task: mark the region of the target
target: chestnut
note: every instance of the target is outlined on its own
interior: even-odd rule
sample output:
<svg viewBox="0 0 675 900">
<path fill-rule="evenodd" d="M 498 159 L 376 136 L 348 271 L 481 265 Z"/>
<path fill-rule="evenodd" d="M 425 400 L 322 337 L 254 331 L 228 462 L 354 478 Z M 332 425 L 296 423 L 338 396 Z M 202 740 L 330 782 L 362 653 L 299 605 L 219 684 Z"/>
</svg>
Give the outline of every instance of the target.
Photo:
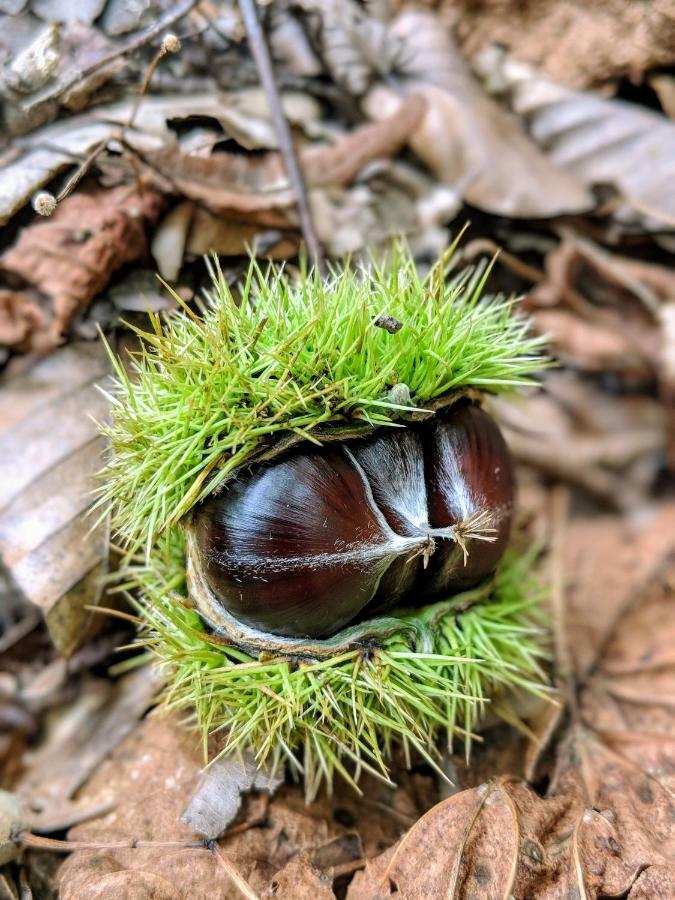
<svg viewBox="0 0 675 900">
<path fill-rule="evenodd" d="M 466 548 L 447 542 L 439 546 L 430 567 L 427 589 L 431 596 L 446 592 L 455 592 L 472 587 L 496 567 L 508 544 L 511 524 L 514 489 L 513 469 L 508 448 L 496 423 L 481 407 L 471 404 L 457 406 L 432 429 L 427 445 L 429 516 L 431 526 L 437 528 L 469 522 L 483 512 L 490 518 L 492 541 L 486 541 L 480 534 L 468 542 Z"/>
<path fill-rule="evenodd" d="M 475 585 L 495 569 L 508 541 L 514 485 L 508 451 L 496 423 L 474 404 L 463 403 L 424 425 L 386 428 L 367 438 L 319 448 L 297 450 L 252 471 L 242 473 L 197 508 L 192 522 L 202 570 L 213 595 L 236 620 L 261 631 L 289 637 L 326 638 L 356 620 L 393 606 L 421 604 Z"/>
</svg>

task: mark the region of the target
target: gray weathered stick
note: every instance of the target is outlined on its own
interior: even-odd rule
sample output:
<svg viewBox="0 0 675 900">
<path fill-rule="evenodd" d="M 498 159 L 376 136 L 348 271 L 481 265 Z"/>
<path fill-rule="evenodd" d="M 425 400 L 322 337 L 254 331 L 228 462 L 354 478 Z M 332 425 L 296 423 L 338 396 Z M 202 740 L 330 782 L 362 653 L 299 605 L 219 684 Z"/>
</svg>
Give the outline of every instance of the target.
<svg viewBox="0 0 675 900">
<path fill-rule="evenodd" d="M 284 115 L 267 44 L 257 14 L 255 0 L 238 0 L 247 33 L 252 54 L 259 72 L 261 82 L 269 103 L 273 122 L 280 149 L 289 180 L 296 199 L 301 229 L 311 261 L 320 271 L 324 271 L 323 251 L 317 236 L 309 207 L 304 181 L 295 150 L 289 125 Z"/>
</svg>

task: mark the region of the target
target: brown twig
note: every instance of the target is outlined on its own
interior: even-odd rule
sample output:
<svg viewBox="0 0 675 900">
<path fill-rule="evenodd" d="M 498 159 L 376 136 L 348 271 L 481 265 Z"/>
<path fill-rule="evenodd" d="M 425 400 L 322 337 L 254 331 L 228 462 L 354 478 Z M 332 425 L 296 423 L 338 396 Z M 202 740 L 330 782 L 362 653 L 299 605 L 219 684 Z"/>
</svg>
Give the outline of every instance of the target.
<svg viewBox="0 0 675 900">
<path fill-rule="evenodd" d="M 29 832 L 25 832 L 18 837 L 19 846 L 37 849 L 46 850 L 59 853 L 69 853 L 81 850 L 104 850 L 149 848 L 158 849 L 210 849 L 204 841 L 161 841 L 129 839 L 118 841 L 74 841 L 54 839 Z"/>
<path fill-rule="evenodd" d="M 267 44 L 258 17 L 254 0 L 238 0 L 248 37 L 249 43 L 270 108 L 273 124 L 277 137 L 281 154 L 291 187 L 295 196 L 300 222 L 300 226 L 311 262 L 324 274 L 325 268 L 322 248 L 318 239 L 309 207 L 304 181 L 293 143 L 291 132 L 283 111 Z"/>
<path fill-rule="evenodd" d="M 207 846 L 211 851 L 217 862 L 227 873 L 243 896 L 251 900 L 260 900 L 259 896 L 253 889 L 230 860 L 228 860 L 215 840 L 207 842 Z"/>
</svg>

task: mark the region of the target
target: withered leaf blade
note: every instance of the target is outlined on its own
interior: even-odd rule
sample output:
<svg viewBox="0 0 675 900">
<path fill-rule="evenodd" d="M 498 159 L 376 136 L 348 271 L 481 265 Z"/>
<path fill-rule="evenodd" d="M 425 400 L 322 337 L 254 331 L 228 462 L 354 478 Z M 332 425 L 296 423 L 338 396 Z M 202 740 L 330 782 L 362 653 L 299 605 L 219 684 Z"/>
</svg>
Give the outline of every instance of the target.
<svg viewBox="0 0 675 900">
<path fill-rule="evenodd" d="M 635 104 L 615 99 L 607 99 L 590 92 L 573 91 L 554 82 L 527 65 L 511 60 L 498 50 L 491 48 L 481 57 L 480 68 L 486 79 L 494 79 L 500 92 L 506 93 L 510 107 L 527 122 L 531 136 L 548 154 L 555 164 L 573 174 L 585 185 L 614 185 L 626 203 L 614 214 L 620 219 L 639 223 L 654 230 L 671 228 L 675 222 L 675 192 L 671 189 L 675 165 L 675 124 L 663 116 Z"/>
<path fill-rule="evenodd" d="M 430 11 L 410 10 L 400 14 L 390 27 L 391 57 L 390 64 L 398 89 L 379 83 L 372 88 L 364 102 L 365 110 L 373 119 L 380 119 L 399 109 L 405 95 L 416 93 L 427 101 L 427 109 L 420 125 L 410 139 L 410 146 L 438 180 L 453 186 L 461 186 L 466 200 L 479 208 L 501 215 L 517 217 L 545 217 L 586 210 L 592 206 L 590 195 L 574 175 L 556 166 L 524 133 L 519 122 L 487 96 L 473 77 L 440 19 Z"/>
<path fill-rule="evenodd" d="M 39 361 L 26 373 L 7 382 L 0 393 L 0 557 L 14 582 L 27 598 L 42 609 L 52 640 L 61 653 L 69 656 L 101 620 L 84 607 L 97 603 L 100 591 L 100 579 L 107 569 L 108 529 L 105 519 L 94 527 L 96 519 L 86 515 L 94 500 L 92 493 L 97 483 L 94 475 L 101 469 L 104 442 L 93 419 L 106 420 L 109 402 L 97 388 L 108 372 L 107 356 L 101 344 L 77 342 Z"/>
</svg>

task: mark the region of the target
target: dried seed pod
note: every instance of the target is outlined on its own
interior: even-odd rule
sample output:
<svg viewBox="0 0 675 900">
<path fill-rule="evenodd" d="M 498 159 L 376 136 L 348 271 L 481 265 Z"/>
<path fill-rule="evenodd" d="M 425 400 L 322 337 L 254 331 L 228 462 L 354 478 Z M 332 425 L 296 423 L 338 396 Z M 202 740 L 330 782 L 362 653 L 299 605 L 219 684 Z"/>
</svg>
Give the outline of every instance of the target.
<svg viewBox="0 0 675 900">
<path fill-rule="evenodd" d="M 478 582 L 494 568 L 507 542 L 512 486 L 507 450 L 495 423 L 477 407 L 465 406 L 427 427 L 388 429 L 368 439 L 316 450 L 296 452 L 251 473 L 241 475 L 198 508 L 193 525 L 204 575 L 214 596 L 237 621 L 266 632 L 289 637 L 328 637 L 349 623 L 396 605 L 424 602 Z"/>
</svg>

